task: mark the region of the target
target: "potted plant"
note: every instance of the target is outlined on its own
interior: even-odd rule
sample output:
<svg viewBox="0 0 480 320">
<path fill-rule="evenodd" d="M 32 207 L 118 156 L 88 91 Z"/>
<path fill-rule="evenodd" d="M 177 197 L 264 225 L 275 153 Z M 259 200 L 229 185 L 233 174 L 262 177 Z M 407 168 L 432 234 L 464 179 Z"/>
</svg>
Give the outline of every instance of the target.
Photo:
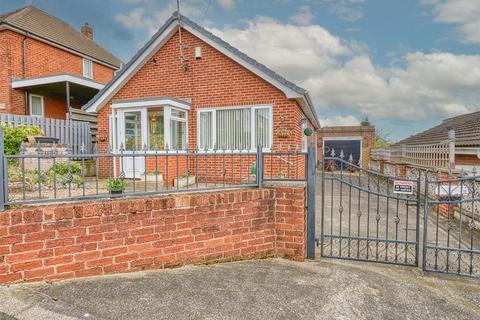
<svg viewBox="0 0 480 320">
<path fill-rule="evenodd" d="M 158 181 L 159 182 L 163 182 L 163 176 L 161 172 L 157 170 L 156 170 L 152 172 L 146 172 L 146 171 L 141 174 L 142 178 L 143 179 L 144 179 L 148 182 L 154 182 Z"/>
<path fill-rule="evenodd" d="M 309 127 L 308 127 L 304 129 L 304 132 L 305 136 L 311 136 L 313 133 L 313 129 Z"/>
<path fill-rule="evenodd" d="M 127 182 L 124 180 L 120 178 L 116 177 L 117 178 L 109 178 L 107 181 L 106 187 L 110 194 L 122 194 L 124 190 L 124 189 L 127 185 Z"/>
<path fill-rule="evenodd" d="M 178 188 L 188 187 L 188 186 L 196 183 L 196 178 L 195 176 L 191 174 L 191 172 L 187 170 L 185 173 L 177 178 L 174 179 L 174 187 L 177 187 L 178 185 Z"/>
</svg>

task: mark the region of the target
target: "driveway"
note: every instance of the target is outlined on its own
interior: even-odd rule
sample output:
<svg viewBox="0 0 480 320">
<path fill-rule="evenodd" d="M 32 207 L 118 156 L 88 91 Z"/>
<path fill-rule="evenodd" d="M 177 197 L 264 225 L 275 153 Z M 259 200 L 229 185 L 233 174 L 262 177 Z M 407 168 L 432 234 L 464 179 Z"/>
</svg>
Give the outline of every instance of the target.
<svg viewBox="0 0 480 320">
<path fill-rule="evenodd" d="M 461 277 L 424 274 L 416 268 L 329 260 L 301 263 L 273 259 L 204 266 L 193 266 L 176 269 L 153 271 L 111 276 L 96 277 L 50 284 L 41 283 L 16 285 L 8 287 L 0 287 L 0 319 L 303 319 L 307 318 L 322 319 L 480 319 L 480 281 Z"/>
</svg>

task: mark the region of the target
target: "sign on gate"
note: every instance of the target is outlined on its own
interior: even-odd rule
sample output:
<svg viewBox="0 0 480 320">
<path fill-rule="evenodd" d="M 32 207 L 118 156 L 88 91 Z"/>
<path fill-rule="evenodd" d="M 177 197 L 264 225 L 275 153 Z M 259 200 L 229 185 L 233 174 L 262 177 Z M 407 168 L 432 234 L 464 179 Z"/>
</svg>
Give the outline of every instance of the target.
<svg viewBox="0 0 480 320">
<path fill-rule="evenodd" d="M 412 181 L 394 180 L 393 183 L 393 192 L 399 194 L 413 194 L 414 182 Z"/>
</svg>

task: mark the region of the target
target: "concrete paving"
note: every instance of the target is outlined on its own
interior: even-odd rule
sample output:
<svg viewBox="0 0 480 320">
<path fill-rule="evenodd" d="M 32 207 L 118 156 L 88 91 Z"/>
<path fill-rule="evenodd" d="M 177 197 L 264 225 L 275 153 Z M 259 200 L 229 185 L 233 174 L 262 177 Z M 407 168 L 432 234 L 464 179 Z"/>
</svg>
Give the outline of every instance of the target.
<svg viewBox="0 0 480 320">
<path fill-rule="evenodd" d="M 417 268 L 328 260 L 301 263 L 273 259 L 204 266 L 193 266 L 176 269 L 153 271 L 111 276 L 95 277 L 50 284 L 43 283 L 14 285 L 0 287 L 0 319 L 305 319 L 480 319 L 480 280 L 451 276 L 424 274 Z"/>
</svg>

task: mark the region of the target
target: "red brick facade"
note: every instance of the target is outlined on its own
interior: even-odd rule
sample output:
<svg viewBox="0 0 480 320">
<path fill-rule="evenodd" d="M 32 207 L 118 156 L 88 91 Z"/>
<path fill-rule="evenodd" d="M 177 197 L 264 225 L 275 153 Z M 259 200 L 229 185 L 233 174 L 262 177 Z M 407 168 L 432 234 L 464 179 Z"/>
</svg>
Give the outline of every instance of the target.
<svg viewBox="0 0 480 320">
<path fill-rule="evenodd" d="M 29 110 L 26 110 L 25 91 L 23 90 L 12 89 L 11 84 L 13 78 L 23 79 L 25 76 L 28 78 L 68 73 L 77 76 L 83 77 L 83 58 L 80 56 L 61 49 L 41 41 L 29 37 L 26 41 L 26 75 L 24 75 L 23 56 L 23 50 L 24 36 L 10 30 L 0 31 L 0 105 L 6 106 L 0 110 L 0 113 L 6 113 L 24 115 Z M 65 101 L 59 100 L 51 104 L 46 102 L 55 98 L 44 95 L 45 101 L 45 116 L 55 118 L 64 119 L 66 111 Z M 93 70 L 94 80 L 102 83 L 106 83 L 112 79 L 114 75 L 115 69 L 95 62 L 93 62 Z M 61 107 L 61 111 L 56 109 Z"/>
<path fill-rule="evenodd" d="M 281 257 L 302 261 L 305 255 L 305 189 L 285 187 L 265 189 L 245 189 L 221 192 L 160 196 L 138 199 L 123 199 L 71 204 L 64 204 L 8 210 L 0 213 L 0 284 L 25 281 L 51 281 L 96 275 L 173 267 L 189 264 L 198 264 L 270 257 Z"/>
<path fill-rule="evenodd" d="M 295 146 L 302 147 L 302 135 L 301 120 L 305 117 L 301 109 L 296 101 L 287 99 L 284 93 L 247 69 L 188 32 L 183 29 L 182 36 L 185 47 L 184 53 L 189 67 L 185 73 L 179 59 L 179 43 L 178 32 L 174 35 L 140 68 L 98 112 L 99 135 L 109 137 L 109 117 L 112 112 L 112 100 L 118 100 L 168 96 L 179 99 L 191 98 L 191 109 L 188 115 L 188 138 L 190 147 L 194 147 L 197 142 L 197 110 L 203 108 L 216 108 L 238 106 L 247 106 L 267 104 L 273 106 L 273 147 L 277 150 L 281 148 L 285 151 L 290 144 L 293 151 Z M 285 138 L 278 137 L 275 133 L 278 129 L 286 129 L 292 134 Z M 202 47 L 202 59 L 195 59 L 195 47 Z M 110 139 L 106 139 L 100 144 L 100 150 L 105 150 Z M 153 168 L 155 163 L 151 163 L 146 167 Z M 103 167 L 107 166 L 104 162 Z"/>
<path fill-rule="evenodd" d="M 460 154 L 456 154 L 455 157 L 455 163 L 456 165 L 473 166 L 480 166 L 480 158 L 475 155 Z"/>
<path fill-rule="evenodd" d="M 324 154 L 323 149 L 323 142 L 324 138 L 333 137 L 362 137 L 362 167 L 368 168 L 369 163 L 370 159 L 370 152 L 373 147 L 374 149 L 375 141 L 375 126 L 337 126 L 335 127 L 324 127 L 319 130 L 317 142 L 317 150 L 318 156 L 321 160 Z"/>
</svg>

